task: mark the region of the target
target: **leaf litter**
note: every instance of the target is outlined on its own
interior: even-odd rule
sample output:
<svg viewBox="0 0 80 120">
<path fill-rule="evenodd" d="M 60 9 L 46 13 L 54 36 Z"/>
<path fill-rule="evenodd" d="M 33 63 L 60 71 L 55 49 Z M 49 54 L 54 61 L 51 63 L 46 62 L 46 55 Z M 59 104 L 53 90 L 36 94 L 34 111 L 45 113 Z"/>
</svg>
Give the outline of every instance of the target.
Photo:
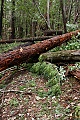
<svg viewBox="0 0 80 120">
<path fill-rule="evenodd" d="M 5 88 L 0 89 L 0 120 L 76 120 L 80 119 L 80 82 L 72 78 L 69 79 L 64 82 L 61 87 L 62 92 L 60 96 L 55 96 L 49 97 L 51 96 L 45 96 L 44 94 L 40 94 L 44 91 L 46 93 L 48 92 L 48 88 L 46 86 L 46 81 L 48 81 L 41 76 L 36 76 L 26 70 L 20 70 L 22 71 L 17 71 L 13 76 L 9 77 L 8 81 L 12 81 L 8 83 Z M 40 96 L 43 95 L 43 97 Z"/>
</svg>

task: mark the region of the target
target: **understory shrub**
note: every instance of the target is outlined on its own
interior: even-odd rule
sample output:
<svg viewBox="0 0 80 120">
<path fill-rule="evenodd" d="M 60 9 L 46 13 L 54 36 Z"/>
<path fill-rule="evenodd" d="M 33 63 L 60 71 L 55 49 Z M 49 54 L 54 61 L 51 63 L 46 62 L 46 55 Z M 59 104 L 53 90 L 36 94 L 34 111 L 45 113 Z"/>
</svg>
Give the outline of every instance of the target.
<svg viewBox="0 0 80 120">
<path fill-rule="evenodd" d="M 48 87 L 48 92 L 46 94 L 51 96 L 55 96 L 61 94 L 60 81 L 63 79 L 65 78 L 63 78 L 64 74 L 60 73 L 59 72 L 57 66 L 53 64 L 45 62 L 39 62 L 35 63 L 31 68 L 30 71 L 37 74 L 38 75 L 40 75 L 45 76 L 43 77 L 49 81 L 46 81 L 46 87 Z"/>
</svg>

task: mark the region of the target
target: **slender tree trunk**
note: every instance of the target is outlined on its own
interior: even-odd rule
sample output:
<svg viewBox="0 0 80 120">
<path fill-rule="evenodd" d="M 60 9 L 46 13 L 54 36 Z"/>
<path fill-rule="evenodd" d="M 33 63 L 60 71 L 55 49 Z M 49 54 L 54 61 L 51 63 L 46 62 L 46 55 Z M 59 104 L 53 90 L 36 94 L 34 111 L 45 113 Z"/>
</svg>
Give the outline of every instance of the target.
<svg viewBox="0 0 80 120">
<path fill-rule="evenodd" d="M 74 14 L 75 12 L 74 19 L 74 24 L 76 24 L 79 16 L 80 16 L 80 1 L 78 0 L 76 0 L 75 7 L 75 9 Z"/>
<path fill-rule="evenodd" d="M 37 26 L 37 22 L 38 21 L 34 20 L 32 22 L 32 37 L 35 37 L 36 36 Z"/>
<path fill-rule="evenodd" d="M 50 29 L 50 25 L 49 27 L 48 22 L 44 16 L 41 12 L 41 11 L 38 4 L 37 4 L 36 0 L 33 0 L 33 2 L 36 7 L 37 8 L 40 15 L 44 20 L 49 30 Z"/>
<path fill-rule="evenodd" d="M 68 21 L 70 22 L 71 13 L 73 5 L 73 0 L 71 0 L 69 11 L 68 16 Z"/>
<path fill-rule="evenodd" d="M 15 37 L 15 0 L 12 0 L 12 13 L 11 24 L 11 28 L 12 30 L 11 35 L 11 39 L 14 39 Z"/>
<path fill-rule="evenodd" d="M 2 26 L 3 16 L 3 12 L 4 0 L 1 0 L 1 6 L 0 19 L 0 35 L 2 38 Z"/>
<path fill-rule="evenodd" d="M 64 33 L 68 32 L 67 31 L 66 24 L 66 20 L 64 8 L 63 0 L 60 0 L 60 4 L 62 12 L 63 21 L 64 27 Z"/>
<path fill-rule="evenodd" d="M 23 27 L 21 26 L 18 27 L 19 31 L 19 38 L 23 38 Z"/>
<path fill-rule="evenodd" d="M 47 22 L 50 29 L 51 29 L 50 25 L 50 21 L 49 10 L 49 4 L 50 6 L 49 2 L 50 4 L 50 0 L 47 0 Z"/>
</svg>

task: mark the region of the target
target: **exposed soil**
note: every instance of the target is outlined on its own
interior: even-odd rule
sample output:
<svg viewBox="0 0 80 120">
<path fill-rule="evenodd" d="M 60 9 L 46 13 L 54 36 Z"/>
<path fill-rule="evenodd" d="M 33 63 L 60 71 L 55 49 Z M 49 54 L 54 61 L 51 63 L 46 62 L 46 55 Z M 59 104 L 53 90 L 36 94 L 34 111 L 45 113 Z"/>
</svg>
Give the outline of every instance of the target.
<svg viewBox="0 0 80 120">
<path fill-rule="evenodd" d="M 15 75 L 10 75 L 6 83 L 7 84 L 6 87 L 0 90 L 0 104 L 1 102 L 0 109 L 0 120 L 79 120 L 80 118 L 80 81 L 78 81 L 73 78 L 71 78 L 67 80 L 65 80 L 61 87 L 62 91 L 62 93 L 60 96 L 56 97 L 55 96 L 51 97 L 50 96 L 42 98 L 39 95 L 42 90 L 47 92 L 48 90 L 48 89 L 45 84 L 47 80 L 40 76 L 36 76 L 26 70 L 20 70 L 13 74 Z"/>
</svg>

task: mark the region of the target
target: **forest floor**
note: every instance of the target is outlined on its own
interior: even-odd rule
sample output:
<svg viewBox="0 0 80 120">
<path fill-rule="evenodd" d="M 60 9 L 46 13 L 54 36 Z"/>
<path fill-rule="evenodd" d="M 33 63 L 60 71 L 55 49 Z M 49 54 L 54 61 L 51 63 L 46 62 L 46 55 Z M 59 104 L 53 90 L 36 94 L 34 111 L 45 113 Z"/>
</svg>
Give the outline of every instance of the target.
<svg viewBox="0 0 80 120">
<path fill-rule="evenodd" d="M 45 84 L 47 80 L 45 79 L 41 76 L 37 76 L 24 69 L 21 70 L 18 70 L 18 71 L 14 73 L 9 75 L 9 76 L 6 80 L 6 86 L 1 89 L 0 90 L 0 120 L 80 120 L 80 81 L 70 77 L 70 79 L 65 80 L 61 87 L 62 92 L 61 95 L 57 96 L 49 97 L 51 96 L 41 97 L 39 96 L 42 90 L 46 91 L 47 93 L 48 89 Z"/>
</svg>

